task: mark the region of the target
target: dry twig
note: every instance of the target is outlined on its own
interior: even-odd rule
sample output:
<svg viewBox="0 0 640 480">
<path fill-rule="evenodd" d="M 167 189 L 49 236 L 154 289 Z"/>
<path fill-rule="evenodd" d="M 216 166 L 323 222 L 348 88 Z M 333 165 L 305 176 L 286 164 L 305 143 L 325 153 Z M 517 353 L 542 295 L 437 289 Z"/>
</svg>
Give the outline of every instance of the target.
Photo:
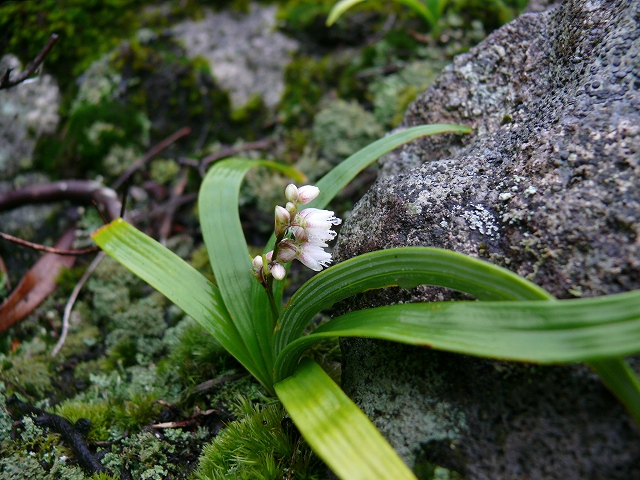
<svg viewBox="0 0 640 480">
<path fill-rule="evenodd" d="M 37 69 L 41 64 L 59 38 L 59 36 L 54 33 L 50 37 L 47 43 L 30 64 L 24 69 L 22 73 L 12 80 L 10 78 L 11 69 L 8 68 L 0 80 L 0 89 L 8 89 L 21 83 L 28 79 Z"/>
<path fill-rule="evenodd" d="M 61 335 L 57 343 L 52 351 L 51 356 L 54 357 L 57 355 L 64 344 L 68 333 L 71 313 L 76 300 L 80 291 L 91 275 L 94 272 L 98 265 L 106 255 L 102 250 L 94 259 L 88 267 L 79 281 L 74 288 L 65 306 L 63 317 L 63 322 Z"/>
<path fill-rule="evenodd" d="M 80 256 L 96 252 L 100 250 L 100 248 L 96 246 L 80 250 L 76 249 L 63 249 L 45 246 L 45 245 L 33 243 L 5 233 L 0 232 L 0 238 L 11 242 L 20 245 L 36 250 L 60 255 L 73 256 Z"/>
<path fill-rule="evenodd" d="M 219 151 L 213 153 L 205 157 L 200 161 L 199 170 L 201 177 L 204 177 L 208 166 L 215 161 L 232 156 L 240 152 L 254 150 L 260 150 L 268 148 L 273 143 L 273 139 L 269 138 L 258 140 L 258 141 L 246 143 L 242 145 L 235 147 L 228 146 L 223 148 Z"/>
<path fill-rule="evenodd" d="M 191 129 L 188 127 L 183 127 L 153 147 L 139 159 L 129 166 L 116 181 L 112 185 L 113 189 L 117 189 L 124 184 L 125 181 L 129 179 L 130 176 L 145 165 L 149 160 L 176 141 L 185 136 L 191 133 Z"/>
</svg>

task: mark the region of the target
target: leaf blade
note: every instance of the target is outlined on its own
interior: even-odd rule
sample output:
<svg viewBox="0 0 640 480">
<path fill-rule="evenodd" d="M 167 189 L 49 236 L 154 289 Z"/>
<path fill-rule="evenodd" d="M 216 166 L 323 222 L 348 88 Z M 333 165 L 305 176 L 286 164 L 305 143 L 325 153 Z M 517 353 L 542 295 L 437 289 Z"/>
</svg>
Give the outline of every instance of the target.
<svg viewBox="0 0 640 480">
<path fill-rule="evenodd" d="M 375 338 L 422 346 L 464 354 L 503 360 L 543 363 L 598 362 L 607 358 L 637 353 L 640 349 L 640 291 L 603 297 L 556 301 L 463 302 L 444 302 L 401 304 L 356 311 L 336 318 L 319 327 L 311 334 L 293 341 L 281 354 L 277 363 L 278 375 L 285 376 L 296 364 L 288 354 L 299 355 L 321 338 L 340 336 Z"/>
<path fill-rule="evenodd" d="M 366 0 L 342 0 L 334 4 L 327 18 L 326 22 L 326 26 L 329 27 L 335 23 L 345 12 L 357 4 L 361 3 Z"/>
<path fill-rule="evenodd" d="M 275 385 L 275 389 L 280 399 L 298 428 L 311 447 L 341 479 L 360 480 L 415 479 L 414 475 L 367 417 L 348 397 L 318 365 L 311 361 L 304 361 L 292 376 Z"/>
<path fill-rule="evenodd" d="M 416 286 L 422 284 L 436 285 L 465 292 L 483 300 L 513 300 L 536 299 L 545 300 L 554 299 L 547 292 L 510 271 L 481 260 L 447 250 L 428 247 L 403 247 L 366 253 L 333 266 L 319 273 L 307 282 L 294 294 L 281 318 L 281 329 L 276 336 L 276 344 L 279 352 L 294 339 L 299 337 L 315 314 L 339 301 L 366 290 L 391 286 Z"/>
<path fill-rule="evenodd" d="M 323 209 L 358 173 L 384 155 L 404 144 L 423 136 L 445 133 L 454 133 L 467 134 L 471 132 L 470 128 L 465 126 L 449 124 L 433 124 L 411 127 L 384 137 L 370 144 L 341 162 L 317 182 L 316 186 L 320 189 L 320 195 L 306 206 Z"/>
<path fill-rule="evenodd" d="M 104 251 L 162 293 L 209 332 L 239 361 L 251 372 L 255 372 L 255 367 L 236 328 L 227 313 L 224 304 L 217 288 L 196 270 L 163 246 L 120 218 L 117 218 L 91 235 L 94 240 Z"/>
<path fill-rule="evenodd" d="M 267 297 L 263 288 L 256 288 L 257 282 L 252 273 L 252 266 L 238 211 L 240 187 L 247 172 L 257 166 L 266 166 L 298 179 L 302 178 L 295 169 L 273 162 L 231 158 L 216 163 L 208 171 L 201 186 L 198 202 L 201 226 L 204 240 L 210 258 L 210 262 L 224 302 L 254 362 L 260 371 L 260 381 L 271 391 L 272 366 L 274 362 L 273 347 L 273 326 L 275 320 L 264 321 L 270 317 Z"/>
</svg>

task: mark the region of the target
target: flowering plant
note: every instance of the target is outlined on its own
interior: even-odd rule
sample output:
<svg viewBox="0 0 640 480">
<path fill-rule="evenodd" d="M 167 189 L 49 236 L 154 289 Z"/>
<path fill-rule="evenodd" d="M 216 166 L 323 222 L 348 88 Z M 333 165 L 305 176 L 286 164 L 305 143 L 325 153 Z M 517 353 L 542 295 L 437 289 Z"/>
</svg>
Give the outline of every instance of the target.
<svg viewBox="0 0 640 480">
<path fill-rule="evenodd" d="M 201 187 L 199 199 L 200 222 L 217 284 L 213 284 L 179 257 L 119 218 L 93 234 L 96 244 L 172 300 L 217 339 L 269 392 L 278 396 L 307 442 L 338 476 L 345 479 L 396 479 L 415 478 L 377 429 L 316 363 L 302 357 L 311 346 L 326 337 L 359 336 L 390 340 L 490 358 L 543 363 L 588 362 L 640 424 L 640 381 L 621 356 L 640 351 L 640 292 L 585 299 L 556 301 L 550 294 L 512 272 L 468 256 L 436 248 L 406 247 L 368 253 L 329 267 L 331 257 L 324 249 L 335 234 L 330 227 L 341 223 L 325 206 L 357 173 L 385 153 L 419 136 L 444 132 L 469 132 L 465 126 L 430 125 L 411 128 L 385 137 L 343 161 L 314 186 L 286 187 L 286 207 L 275 207 L 275 231 L 263 254 L 250 258 L 237 211 L 240 185 L 246 173 L 258 164 L 276 168 L 301 181 L 297 172 L 272 162 L 232 159 L 216 163 L 208 172 Z M 304 329 L 317 313 L 341 300 L 369 289 L 422 284 L 436 285 L 462 291 L 484 301 L 400 304 L 358 311 L 334 318 L 304 336 Z M 295 258 L 318 273 L 299 288 L 283 309 L 282 294 L 288 263 Z"/>
</svg>

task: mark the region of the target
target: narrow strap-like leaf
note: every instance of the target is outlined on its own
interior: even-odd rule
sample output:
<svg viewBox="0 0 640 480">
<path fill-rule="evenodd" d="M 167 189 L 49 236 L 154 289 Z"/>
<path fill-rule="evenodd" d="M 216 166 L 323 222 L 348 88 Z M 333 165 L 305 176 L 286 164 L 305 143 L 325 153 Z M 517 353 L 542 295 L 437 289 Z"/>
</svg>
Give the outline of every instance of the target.
<svg viewBox="0 0 640 480">
<path fill-rule="evenodd" d="M 481 300 L 518 300 L 531 299 L 550 300 L 552 296 L 539 287 L 510 271 L 481 260 L 447 250 L 427 247 L 404 247 L 373 252 L 355 257 L 321 272 L 308 281 L 294 294 L 281 318 L 281 328 L 276 337 L 276 345 L 279 351 L 302 334 L 308 323 L 317 313 L 339 301 L 366 290 L 391 286 L 410 288 L 423 284 L 442 286 L 468 293 Z"/>
<path fill-rule="evenodd" d="M 625 360 L 619 357 L 614 357 L 590 362 L 591 367 L 601 378 L 605 384 L 618 398 L 625 406 L 638 425 L 640 425 L 640 382 L 638 377 Z"/>
<path fill-rule="evenodd" d="M 314 344 L 314 338 L 336 336 L 377 338 L 489 358 L 542 363 L 591 362 L 596 365 L 607 357 L 617 357 L 640 352 L 640 291 L 602 297 L 556 301 L 468 302 L 444 302 L 401 304 L 356 311 L 336 318 L 319 327 L 312 334 L 292 342 L 280 355 L 276 364 L 278 378 L 284 377 L 295 368 L 295 357 Z"/>
<path fill-rule="evenodd" d="M 361 171 L 382 156 L 404 144 L 423 136 L 445 133 L 457 133 L 466 134 L 471 132 L 470 128 L 465 126 L 448 124 L 435 124 L 412 127 L 384 137 L 376 141 L 347 158 L 335 167 L 315 184 L 320 190 L 320 195 L 305 207 L 311 207 L 324 209 L 333 198 Z"/>
<path fill-rule="evenodd" d="M 339 478 L 346 480 L 394 480 L 415 479 L 414 475 L 367 417 L 316 363 L 309 360 L 302 362 L 294 374 L 274 386 L 276 393 L 306 441 Z"/>
<path fill-rule="evenodd" d="M 331 26 L 336 21 L 349 9 L 365 0 L 340 0 L 334 4 L 327 18 L 326 23 L 327 26 Z"/>
<path fill-rule="evenodd" d="M 248 350 L 261 373 L 259 379 L 270 389 L 269 379 L 272 375 L 273 355 L 273 321 L 264 321 L 270 314 L 268 299 L 263 289 L 255 288 L 257 282 L 252 273 L 252 265 L 247 245 L 240 221 L 238 210 L 240 186 L 247 172 L 257 166 L 264 166 L 275 169 L 300 180 L 299 172 L 284 165 L 271 162 L 232 158 L 217 163 L 209 170 L 201 186 L 198 204 L 200 220 L 203 236 L 215 277 L 225 304 Z"/>
<path fill-rule="evenodd" d="M 205 277 L 175 254 L 119 217 L 93 234 L 93 239 L 104 251 L 163 294 L 214 336 L 216 340 L 253 374 L 257 373 L 255 365 L 230 317 L 227 313 L 218 288 L 210 282 Z"/>
</svg>

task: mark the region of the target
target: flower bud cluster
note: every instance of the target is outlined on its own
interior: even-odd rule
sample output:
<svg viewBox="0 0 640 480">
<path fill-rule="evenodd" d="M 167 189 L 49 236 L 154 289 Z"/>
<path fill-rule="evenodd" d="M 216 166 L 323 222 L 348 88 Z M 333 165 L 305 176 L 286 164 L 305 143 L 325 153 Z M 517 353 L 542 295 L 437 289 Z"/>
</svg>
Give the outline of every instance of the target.
<svg viewBox="0 0 640 480">
<path fill-rule="evenodd" d="M 309 268 L 317 272 L 331 263 L 331 255 L 324 250 L 328 242 L 336 237 L 336 232 L 331 230 L 332 226 L 341 224 L 341 220 L 335 217 L 333 211 L 309 208 L 299 211 L 299 205 L 304 205 L 315 199 L 320 192 L 317 187 L 308 185 L 299 188 L 292 184 L 286 186 L 285 195 L 287 201 L 285 207 L 275 206 L 275 222 L 276 246 L 274 250 L 264 255 L 256 256 L 253 260 L 253 273 L 262 284 L 270 275 L 279 280 L 283 279 L 286 274 L 286 270 L 283 264 L 297 259 Z"/>
</svg>

